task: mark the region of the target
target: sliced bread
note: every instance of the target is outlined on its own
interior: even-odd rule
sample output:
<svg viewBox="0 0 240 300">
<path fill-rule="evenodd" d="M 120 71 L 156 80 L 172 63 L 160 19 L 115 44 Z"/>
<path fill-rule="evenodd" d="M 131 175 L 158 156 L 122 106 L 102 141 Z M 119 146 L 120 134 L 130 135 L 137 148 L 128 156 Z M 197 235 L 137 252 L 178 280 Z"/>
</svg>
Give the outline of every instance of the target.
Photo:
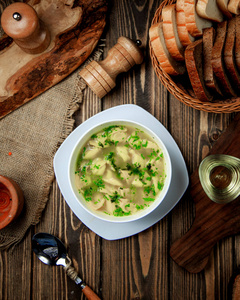
<svg viewBox="0 0 240 300">
<path fill-rule="evenodd" d="M 202 101 L 211 101 L 213 98 L 212 94 L 209 92 L 205 85 L 203 75 L 203 64 L 202 60 L 203 56 L 203 44 L 202 39 L 200 39 L 187 46 L 185 50 L 185 61 L 188 73 L 191 83 L 192 87 L 197 98 Z"/>
<path fill-rule="evenodd" d="M 236 64 L 238 68 L 239 72 L 240 70 L 240 15 L 239 15 L 235 17 L 236 19 L 236 32 L 235 49 L 235 58 Z"/>
<path fill-rule="evenodd" d="M 168 5 L 163 8 L 162 11 L 163 31 L 164 36 L 166 45 L 169 52 L 172 57 L 177 60 L 182 61 L 184 60 L 184 48 L 180 41 L 178 34 L 176 18 L 176 4 L 171 4 L 173 5 Z"/>
<path fill-rule="evenodd" d="M 238 15 L 240 12 L 240 0 L 229 0 L 228 6 L 228 10 L 232 13 Z"/>
<path fill-rule="evenodd" d="M 204 80 L 206 85 L 213 93 L 216 96 L 222 95 L 219 85 L 214 74 L 211 62 L 212 54 L 212 49 L 214 44 L 215 36 L 215 29 L 212 27 L 203 30 L 203 49 L 204 67 L 203 65 Z"/>
<path fill-rule="evenodd" d="M 214 45 L 212 51 L 212 57 L 211 61 L 214 73 L 219 81 L 222 87 L 223 93 L 228 97 L 236 96 L 236 93 L 227 75 L 226 67 L 225 67 L 223 58 L 223 54 L 225 43 L 226 36 L 227 32 L 227 21 L 225 21 L 217 24 L 216 36 Z"/>
<path fill-rule="evenodd" d="M 156 56 L 161 68 L 167 73 L 170 75 L 180 75 L 184 74 L 186 70 L 185 66 L 183 62 L 178 62 L 170 55 L 165 43 L 165 41 L 163 33 L 163 26 L 162 22 L 161 22 L 151 26 L 149 30 L 150 42 L 154 52 L 155 56 Z"/>
<path fill-rule="evenodd" d="M 234 85 L 235 90 L 240 91 L 240 75 L 237 69 L 237 67 L 235 61 L 235 47 L 236 27 L 236 18 L 232 18 L 232 19 L 228 21 L 228 27 L 225 45 L 223 55 L 225 65 L 229 75 L 229 78 L 231 78 Z"/>
<path fill-rule="evenodd" d="M 232 14 L 229 12 L 228 7 L 229 0 L 217 0 L 217 4 L 222 13 L 229 19 L 232 18 Z"/>
<path fill-rule="evenodd" d="M 196 4 L 197 0 L 185 0 L 184 7 L 185 16 L 186 24 L 187 29 L 190 34 L 195 37 L 199 37 L 202 36 L 203 30 L 205 28 L 211 27 L 212 26 L 212 22 L 203 18 L 202 18 L 197 14 L 196 9 Z"/>
<path fill-rule="evenodd" d="M 178 34 L 180 41 L 184 47 L 185 47 L 195 40 L 195 38 L 190 35 L 187 29 L 186 24 L 184 9 L 184 4 L 185 0 L 177 0 L 176 5 L 176 18 Z"/>
<path fill-rule="evenodd" d="M 198 0 L 196 7 L 196 8 L 198 15 L 202 17 L 203 18 L 218 22 L 224 21 L 223 20 L 223 15 L 217 4 L 216 0 Z"/>
</svg>

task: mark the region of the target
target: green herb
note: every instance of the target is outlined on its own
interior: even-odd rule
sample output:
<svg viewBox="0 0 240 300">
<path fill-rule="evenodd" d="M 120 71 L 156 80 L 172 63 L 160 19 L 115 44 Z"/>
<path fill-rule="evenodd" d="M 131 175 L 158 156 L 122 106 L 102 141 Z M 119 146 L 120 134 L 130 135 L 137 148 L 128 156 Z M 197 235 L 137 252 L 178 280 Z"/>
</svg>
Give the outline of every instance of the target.
<svg viewBox="0 0 240 300">
<path fill-rule="evenodd" d="M 130 210 L 129 212 L 124 212 L 121 207 L 117 207 L 116 210 L 113 211 L 113 215 L 116 216 L 127 216 L 131 214 Z"/>
<path fill-rule="evenodd" d="M 103 148 L 105 146 L 100 142 L 99 141 L 98 146 L 99 146 Z"/>
<path fill-rule="evenodd" d="M 141 156 L 144 160 L 145 158 L 143 154 L 142 153 Z"/>
<path fill-rule="evenodd" d="M 100 167 L 100 165 L 94 165 L 94 169 L 95 168 L 98 170 Z"/>
<path fill-rule="evenodd" d="M 93 190 L 91 186 L 90 188 L 89 188 L 85 190 L 83 195 L 86 201 L 88 201 L 88 202 L 92 200 L 92 197 L 91 197 L 93 193 Z"/>
<path fill-rule="evenodd" d="M 136 208 L 137 210 L 144 209 L 144 206 L 142 205 L 136 205 Z"/>
<path fill-rule="evenodd" d="M 114 154 L 114 152 L 110 152 L 109 154 L 105 156 L 105 160 L 111 160 L 113 158 Z"/>
<path fill-rule="evenodd" d="M 116 190 L 113 194 L 113 196 L 109 195 L 110 198 L 112 203 L 119 203 L 119 199 L 123 197 L 121 196 L 117 193 L 117 192 Z"/>
<path fill-rule="evenodd" d="M 146 201 L 154 201 L 156 199 L 149 197 L 147 198 L 142 198 Z"/>
<path fill-rule="evenodd" d="M 150 158 L 150 162 L 154 157 L 157 157 L 158 150 L 157 153 L 154 149 L 149 156 L 148 154 L 148 157 Z"/>
<path fill-rule="evenodd" d="M 106 139 L 105 141 L 105 145 L 110 145 L 108 146 L 114 145 L 114 141 L 110 140 L 111 139 Z"/>
<path fill-rule="evenodd" d="M 93 181 L 94 184 L 100 189 L 104 188 L 105 186 L 105 185 L 101 177 L 99 178 L 98 179 Z"/>
<path fill-rule="evenodd" d="M 148 144 L 148 142 L 147 140 L 145 144 L 142 144 L 142 147 L 146 148 Z"/>
<path fill-rule="evenodd" d="M 161 190 L 163 189 L 164 184 L 159 182 L 158 183 L 158 189 Z"/>
<path fill-rule="evenodd" d="M 91 137 L 91 139 L 93 139 L 97 138 L 97 135 L 95 134 L 94 133 Z"/>
<path fill-rule="evenodd" d="M 114 125 L 110 126 L 106 128 L 105 128 L 102 130 L 106 133 L 107 137 L 111 132 L 112 134 L 112 130 L 119 127 L 118 125 Z"/>
</svg>

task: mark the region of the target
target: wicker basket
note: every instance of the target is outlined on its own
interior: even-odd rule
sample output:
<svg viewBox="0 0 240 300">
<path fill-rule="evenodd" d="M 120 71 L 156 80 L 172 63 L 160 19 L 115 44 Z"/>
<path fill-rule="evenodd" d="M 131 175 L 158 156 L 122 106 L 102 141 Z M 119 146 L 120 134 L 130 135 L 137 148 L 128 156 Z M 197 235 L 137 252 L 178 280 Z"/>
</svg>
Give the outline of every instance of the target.
<svg viewBox="0 0 240 300">
<path fill-rule="evenodd" d="M 235 112 L 240 111 L 240 98 L 233 98 L 225 100 L 215 100 L 212 102 L 203 102 L 193 97 L 194 93 L 192 89 L 190 91 L 183 85 L 179 84 L 174 76 L 170 77 L 166 72 L 162 70 L 156 56 L 155 55 L 150 42 L 149 44 L 150 50 L 150 54 L 153 66 L 157 76 L 165 87 L 166 87 L 171 94 L 180 101 L 189 106 L 195 109 L 208 112 L 219 113 L 231 113 Z M 174 3 L 176 1 L 168 0 L 164 0 L 161 4 L 157 10 L 152 21 L 152 25 L 157 23 L 161 21 L 161 13 L 164 6 Z"/>
</svg>

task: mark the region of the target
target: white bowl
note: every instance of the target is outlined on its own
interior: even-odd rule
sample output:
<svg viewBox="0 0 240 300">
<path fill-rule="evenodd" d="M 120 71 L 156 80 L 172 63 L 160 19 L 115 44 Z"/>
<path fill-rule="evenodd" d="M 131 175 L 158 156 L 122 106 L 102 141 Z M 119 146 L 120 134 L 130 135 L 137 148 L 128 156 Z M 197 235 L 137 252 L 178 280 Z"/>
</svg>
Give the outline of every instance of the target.
<svg viewBox="0 0 240 300">
<path fill-rule="evenodd" d="M 90 214 L 99 219 L 110 222 L 117 223 L 135 221 L 146 216 L 150 213 L 154 211 L 161 203 L 165 197 L 168 191 L 171 182 L 172 174 L 172 167 L 169 153 L 161 139 L 151 130 L 147 127 L 140 123 L 128 120 L 118 119 L 113 120 L 115 121 L 100 122 L 92 127 L 83 135 L 79 138 L 73 148 L 72 152 L 70 156 L 68 167 L 68 183 L 70 186 L 73 193 L 74 197 L 73 201 L 79 202 L 82 208 Z M 75 184 L 75 172 L 77 159 L 81 150 L 85 144 L 92 135 L 97 133 L 107 127 L 113 125 L 128 125 L 139 129 L 143 131 L 153 138 L 162 151 L 164 156 L 166 176 L 163 189 L 161 191 L 158 196 L 150 206 L 132 215 L 118 217 L 111 215 L 104 214 L 103 212 L 96 211 L 89 208 L 82 194 L 78 190 Z"/>
</svg>

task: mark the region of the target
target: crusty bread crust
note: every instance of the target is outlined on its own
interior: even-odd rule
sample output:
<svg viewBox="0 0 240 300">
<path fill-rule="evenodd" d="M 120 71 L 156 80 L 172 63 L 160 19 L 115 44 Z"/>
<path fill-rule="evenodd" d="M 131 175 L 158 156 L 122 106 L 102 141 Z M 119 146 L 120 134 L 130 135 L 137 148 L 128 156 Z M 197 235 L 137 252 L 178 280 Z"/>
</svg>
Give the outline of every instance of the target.
<svg viewBox="0 0 240 300">
<path fill-rule="evenodd" d="M 213 70 L 211 62 L 212 54 L 212 49 L 214 44 L 215 36 L 215 29 L 212 27 L 203 30 L 203 57 L 204 63 L 203 68 L 204 80 L 207 87 L 216 95 L 222 95 L 222 93 L 219 86 L 215 76 Z"/>
<path fill-rule="evenodd" d="M 226 70 L 223 59 L 223 54 L 227 29 L 227 21 L 223 21 L 225 22 L 218 23 L 215 42 L 212 51 L 212 57 L 211 61 L 213 69 L 213 70 L 215 74 L 222 86 L 223 93 L 228 97 L 232 96 L 236 97 L 236 93 L 233 88 L 228 77 L 227 76 Z"/>
<path fill-rule="evenodd" d="M 203 48 L 202 43 L 202 39 L 201 39 L 194 42 L 188 46 L 187 47 L 185 51 L 185 57 L 186 65 L 189 76 L 192 86 L 193 89 L 197 98 L 202 101 L 210 101 L 214 98 L 213 97 L 209 91 L 207 89 L 204 82 L 202 66 L 202 60 L 203 54 L 202 52 Z"/>
<path fill-rule="evenodd" d="M 165 43 L 165 41 L 163 33 L 163 26 L 162 22 L 161 22 L 151 26 L 149 30 L 150 41 L 154 52 L 162 69 L 167 73 L 170 75 L 180 75 L 184 74 L 186 70 L 185 66 L 183 62 L 178 62 L 173 59 L 169 53 Z"/>
<path fill-rule="evenodd" d="M 228 6 L 228 10 L 232 13 L 235 14 L 239 14 L 240 12 L 240 0 L 229 0 Z"/>
<path fill-rule="evenodd" d="M 176 13 L 176 4 L 171 4 L 173 5 L 168 5 L 163 8 L 162 12 L 163 28 L 163 32 L 165 40 L 166 45 L 169 52 L 172 57 L 177 60 L 182 61 L 184 60 L 184 48 L 180 41 L 178 34 L 177 28 Z"/>
<path fill-rule="evenodd" d="M 204 19 L 199 16 L 198 15 L 196 11 L 196 0 L 185 0 L 184 7 L 185 16 L 186 24 L 187 29 L 190 34 L 194 37 L 198 37 L 202 36 L 203 30 L 205 28 L 211 27 L 212 26 L 212 22 L 208 20 Z"/>
<path fill-rule="evenodd" d="M 196 7 L 196 8 L 198 15 L 202 17 L 203 18 L 218 22 L 224 21 L 223 20 L 223 15 L 216 2 L 216 0 L 198 0 Z"/>
<path fill-rule="evenodd" d="M 177 27 L 179 38 L 183 46 L 185 47 L 195 40 L 195 38 L 190 35 L 187 29 L 186 24 L 184 8 L 184 4 L 185 0 L 177 0 L 176 5 L 176 15 Z"/>
<path fill-rule="evenodd" d="M 235 61 L 235 54 L 234 56 L 235 48 L 235 47 L 236 27 L 236 18 L 234 18 L 228 21 L 228 27 L 223 56 L 224 54 L 224 62 L 230 78 L 231 78 L 233 83 L 234 83 L 234 87 L 238 92 L 240 89 L 240 75 L 237 69 L 237 67 Z"/>
<path fill-rule="evenodd" d="M 239 72 L 240 70 L 240 15 L 239 15 L 235 17 L 236 19 L 236 32 L 235 49 L 235 58 L 236 64 L 238 68 Z"/>
<path fill-rule="evenodd" d="M 232 14 L 229 12 L 228 7 L 229 0 L 217 0 L 217 4 L 219 8 L 222 12 L 228 19 L 232 18 Z"/>
</svg>

